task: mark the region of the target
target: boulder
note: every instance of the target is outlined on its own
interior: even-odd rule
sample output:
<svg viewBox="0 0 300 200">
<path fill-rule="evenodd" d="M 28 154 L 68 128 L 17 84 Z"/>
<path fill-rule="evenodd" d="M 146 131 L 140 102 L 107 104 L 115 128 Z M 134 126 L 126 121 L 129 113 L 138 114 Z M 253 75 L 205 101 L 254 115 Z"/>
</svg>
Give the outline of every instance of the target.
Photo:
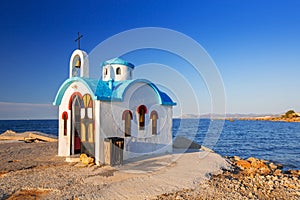
<svg viewBox="0 0 300 200">
<path fill-rule="evenodd" d="M 177 136 L 173 142 L 173 148 L 182 149 L 200 149 L 201 147 L 201 145 L 193 141 L 182 136 Z"/>
<path fill-rule="evenodd" d="M 84 157 L 81 162 L 86 165 L 93 164 L 94 162 L 94 158 L 90 157 Z"/>
<path fill-rule="evenodd" d="M 80 157 L 80 161 L 84 160 L 82 159 L 89 157 L 85 154 L 81 154 Z"/>
<path fill-rule="evenodd" d="M 89 157 L 85 154 L 81 154 L 80 156 L 80 160 L 82 163 L 83 164 L 88 165 L 89 164 L 93 164 L 94 162 L 94 158 L 90 157 Z"/>
<path fill-rule="evenodd" d="M 260 160 L 256 158 L 252 157 L 251 157 L 246 160 L 239 160 L 235 161 L 235 165 L 241 169 L 242 171 L 243 169 L 243 173 L 246 174 L 253 176 L 256 174 L 263 175 L 267 175 L 271 173 L 271 171 L 268 165 L 264 163 L 267 161 Z"/>
<path fill-rule="evenodd" d="M 245 160 L 239 160 L 235 162 L 235 165 L 239 167 L 239 168 L 243 170 L 248 169 L 250 169 L 251 165 L 250 162 L 249 162 Z"/>
</svg>

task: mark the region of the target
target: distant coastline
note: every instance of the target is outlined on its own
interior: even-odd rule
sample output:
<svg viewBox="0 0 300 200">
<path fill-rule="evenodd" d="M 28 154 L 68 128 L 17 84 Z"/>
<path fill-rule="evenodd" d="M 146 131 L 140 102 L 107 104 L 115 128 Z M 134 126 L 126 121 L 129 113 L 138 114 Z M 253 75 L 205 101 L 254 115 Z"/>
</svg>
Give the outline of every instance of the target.
<svg viewBox="0 0 300 200">
<path fill-rule="evenodd" d="M 280 115 L 271 115 L 255 117 L 240 117 L 236 119 L 241 120 L 249 120 L 260 121 L 264 121 L 287 122 L 300 122 L 300 113 L 298 113 L 293 110 L 290 110 L 285 113 Z M 236 120 L 233 118 L 225 118 L 231 121 Z"/>
<path fill-rule="evenodd" d="M 191 114 L 185 114 L 178 118 L 183 119 L 206 119 L 223 120 L 227 120 L 232 122 L 236 120 L 253 121 L 265 121 L 284 122 L 300 122 L 300 113 L 296 113 L 295 111 L 291 110 L 290 110 L 283 114 L 226 114 L 225 116 L 218 114 L 205 114 L 201 115 Z"/>
<path fill-rule="evenodd" d="M 230 121 L 235 120 L 244 120 L 261 121 L 266 121 L 283 122 L 300 122 L 300 117 L 287 118 L 279 117 L 269 116 L 265 116 L 263 117 L 249 117 L 233 119 L 234 118 L 227 118 L 225 119 Z"/>
</svg>

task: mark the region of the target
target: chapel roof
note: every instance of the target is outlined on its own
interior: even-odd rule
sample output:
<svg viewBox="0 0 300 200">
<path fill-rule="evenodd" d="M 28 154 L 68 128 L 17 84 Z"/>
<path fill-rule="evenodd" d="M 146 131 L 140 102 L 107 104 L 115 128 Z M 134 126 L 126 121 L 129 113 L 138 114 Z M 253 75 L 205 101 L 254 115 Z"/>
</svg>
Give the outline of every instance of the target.
<svg viewBox="0 0 300 200">
<path fill-rule="evenodd" d="M 157 88 L 155 84 L 145 79 L 140 79 L 120 81 L 105 81 L 94 79 L 78 77 L 73 77 L 68 79 L 63 83 L 58 92 L 56 96 L 55 100 L 53 104 L 56 105 L 60 105 L 64 94 L 68 87 L 73 83 L 77 81 L 82 83 L 89 89 L 93 99 L 95 100 L 110 101 L 123 101 L 124 95 L 126 91 L 130 86 L 131 84 L 138 83 L 144 83 L 149 85 L 155 92 L 159 98 L 160 104 L 165 105 L 169 105 L 171 106 L 176 105 L 168 95 Z M 108 86 L 112 83 L 112 87 Z"/>
</svg>

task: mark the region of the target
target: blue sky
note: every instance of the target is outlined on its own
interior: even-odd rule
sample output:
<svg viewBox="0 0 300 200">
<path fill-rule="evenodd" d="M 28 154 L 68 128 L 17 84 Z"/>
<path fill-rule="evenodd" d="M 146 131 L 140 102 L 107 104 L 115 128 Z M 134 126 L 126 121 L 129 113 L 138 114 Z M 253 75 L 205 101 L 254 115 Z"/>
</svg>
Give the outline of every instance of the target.
<svg viewBox="0 0 300 200">
<path fill-rule="evenodd" d="M 71 53 L 78 46 L 74 41 L 79 30 L 84 36 L 81 45 L 86 52 L 90 52 L 94 47 L 104 40 L 120 32 L 139 27 L 162 27 L 172 29 L 185 34 L 197 41 L 209 54 L 216 64 L 222 77 L 226 91 L 227 103 L 226 102 L 227 113 L 281 113 L 289 109 L 300 111 L 300 94 L 299 90 L 300 82 L 300 2 L 296 0 L 278 1 L 243 0 L 171 1 L 124 1 L 34 1 L 30 0 L 24 1 L 6 0 L 1 2 L 0 11 L 0 23 L 1 27 L 0 36 L 1 74 L 0 85 L 0 119 L 17 118 L 55 118 L 55 108 L 50 107 L 61 83 L 68 77 L 68 64 Z M 193 104 L 184 99 L 184 113 L 189 113 L 193 111 Z M 129 56 L 130 62 L 137 63 L 144 58 L 140 57 Z M 196 86 L 199 98 L 207 99 L 207 91 L 202 94 Z M 206 100 L 202 102 L 202 113 L 211 111 L 206 108 Z M 28 107 L 27 111 L 15 108 L 18 107 Z M 46 112 L 41 114 L 42 106 Z M 145 59 L 149 60 L 149 56 L 145 55 Z"/>
</svg>

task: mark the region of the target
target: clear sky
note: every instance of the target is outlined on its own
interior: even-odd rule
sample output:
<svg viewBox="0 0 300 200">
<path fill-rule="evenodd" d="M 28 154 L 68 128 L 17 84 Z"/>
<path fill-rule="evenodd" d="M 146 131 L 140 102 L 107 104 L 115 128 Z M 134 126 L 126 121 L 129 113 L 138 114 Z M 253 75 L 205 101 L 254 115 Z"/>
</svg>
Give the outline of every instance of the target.
<svg viewBox="0 0 300 200">
<path fill-rule="evenodd" d="M 227 113 L 282 113 L 289 109 L 300 111 L 300 11 L 300 1 L 284 0 L 280 1 L 272 0 L 236 0 L 178 1 L 174 0 L 154 1 L 150 0 L 86 1 L 29 1 L 3 0 L 0 7 L 0 55 L 1 59 L 0 88 L 0 119 L 23 118 L 56 118 L 55 109 L 51 106 L 57 91 L 59 87 L 68 76 L 68 64 L 71 53 L 78 46 L 74 41 L 79 30 L 84 36 L 81 43 L 81 48 L 88 52 L 105 39 L 125 30 L 142 27 L 162 27 L 172 29 L 185 34 L 197 41 L 209 54 L 216 64 L 223 79 L 227 100 Z M 183 113 L 190 113 L 194 110 L 191 102 L 184 101 L 185 106 Z M 135 63 L 135 56 L 129 56 L 131 62 Z M 202 107 L 206 108 L 204 100 Z M 210 110 L 202 109 L 204 113 Z M 140 56 L 137 60 L 144 59 Z"/>
</svg>

